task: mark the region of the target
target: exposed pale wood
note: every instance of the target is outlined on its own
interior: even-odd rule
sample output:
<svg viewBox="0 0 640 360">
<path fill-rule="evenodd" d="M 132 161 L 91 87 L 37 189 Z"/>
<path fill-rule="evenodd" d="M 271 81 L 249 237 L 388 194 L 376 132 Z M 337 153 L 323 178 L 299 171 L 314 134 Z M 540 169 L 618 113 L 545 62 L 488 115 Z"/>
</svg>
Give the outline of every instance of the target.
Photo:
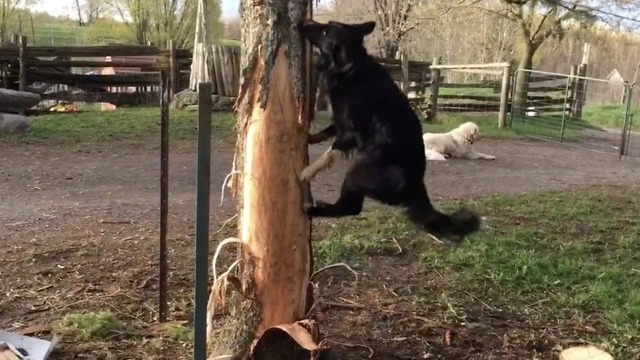
<svg viewBox="0 0 640 360">
<path fill-rule="evenodd" d="M 36 105 L 40 102 L 41 98 L 38 94 L 33 93 L 29 92 L 18 91 L 9 89 L 0 89 L 0 112 L 14 112 L 18 113 L 30 108 Z"/>
<path fill-rule="evenodd" d="M 270 96 L 264 112 L 257 103 L 251 114 L 251 120 L 247 130 L 244 166 L 242 222 L 240 232 L 244 246 L 245 260 L 255 263 L 254 277 L 256 298 L 262 310 L 260 323 L 257 329 L 258 334 L 268 327 L 296 321 L 305 317 L 306 295 L 310 273 L 310 222 L 302 210 L 303 200 L 295 169 L 303 169 L 307 164 L 305 127 L 298 122 L 298 109 L 292 90 L 285 45 L 281 45 L 276 57 L 269 87 Z M 288 161 L 283 161 L 282 155 L 287 153 Z M 260 67 L 256 73 L 264 71 Z"/>
<path fill-rule="evenodd" d="M 510 84 L 511 74 L 511 67 L 508 65 L 503 68 L 502 80 L 502 84 L 500 95 L 500 106 L 498 120 L 498 127 L 502 128 L 506 126 L 506 121 L 508 109 L 509 99 Z"/>
<path fill-rule="evenodd" d="M 168 40 L 168 47 L 170 52 L 169 55 L 169 68 L 168 68 L 170 76 L 170 96 L 172 96 L 178 92 L 179 82 L 180 80 L 179 75 L 179 71 L 177 63 L 176 49 L 172 40 Z M 163 71 L 165 71 L 168 69 L 164 68 Z"/>
<path fill-rule="evenodd" d="M 254 337 L 260 338 L 267 329 L 275 326 L 294 323 L 305 318 L 312 301 L 309 282 L 312 269 L 310 221 L 302 207 L 308 196 L 308 186 L 300 183 L 297 175 L 308 163 L 307 143 L 308 119 L 300 119 L 301 112 L 292 85 L 292 77 L 287 43 L 279 45 L 270 74 L 268 90 L 262 89 L 260 80 L 265 70 L 264 54 L 259 50 L 248 56 L 254 56 L 259 60 L 242 88 L 247 90 L 240 98 L 248 107 L 241 106 L 238 113 L 239 133 L 237 152 L 234 161 L 240 174 L 239 180 L 239 238 L 242 242 L 240 269 L 242 288 L 251 290 L 247 297 L 235 297 L 233 307 L 243 309 L 237 313 L 237 319 L 230 319 L 226 329 L 233 328 L 222 339 L 217 335 L 216 344 L 235 344 L 213 346 L 209 359 L 228 354 L 248 351 Z M 261 107 L 260 96 L 266 90 L 268 94 L 265 109 Z"/>
<path fill-rule="evenodd" d="M 613 356 L 602 350 L 594 346 L 590 345 L 586 345 L 584 346 L 579 346 L 566 349 L 561 352 L 559 356 L 559 360 L 614 360 Z"/>
<path fill-rule="evenodd" d="M 199 50 L 194 53 L 190 77 L 189 86 L 191 90 L 196 91 L 199 83 L 211 82 L 213 68 L 211 48 L 209 12 L 207 9 L 207 2 L 204 0 L 198 0 L 198 4 L 196 20 L 196 25 L 194 41 L 194 50 Z"/>
<path fill-rule="evenodd" d="M 409 91 L 409 84 L 411 80 L 409 78 L 409 67 L 410 69 L 409 60 L 407 54 L 403 52 L 400 53 L 401 67 L 402 74 L 401 79 L 401 88 L 402 90 L 406 95 Z"/>
<path fill-rule="evenodd" d="M 431 93 L 429 99 L 429 103 L 431 111 L 427 115 L 427 121 L 432 121 L 436 118 L 438 109 L 438 99 L 440 83 L 441 74 L 440 70 L 438 66 L 440 59 L 435 57 L 430 68 L 431 72 L 431 76 L 432 82 L 430 87 Z"/>
</svg>

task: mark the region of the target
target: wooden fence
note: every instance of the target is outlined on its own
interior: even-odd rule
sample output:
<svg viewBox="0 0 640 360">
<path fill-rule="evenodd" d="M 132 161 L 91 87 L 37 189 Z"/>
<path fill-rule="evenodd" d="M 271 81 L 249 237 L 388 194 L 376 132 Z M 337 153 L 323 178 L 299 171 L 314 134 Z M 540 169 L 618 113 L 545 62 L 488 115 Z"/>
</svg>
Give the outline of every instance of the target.
<svg viewBox="0 0 640 360">
<path fill-rule="evenodd" d="M 437 113 L 497 113 L 497 121 L 499 128 L 506 125 L 507 114 L 511 112 L 513 92 L 512 86 L 514 74 L 509 63 L 467 64 L 462 65 L 440 64 L 436 57 L 431 63 L 427 62 L 390 59 L 378 59 L 379 62 L 387 67 L 398 84 L 410 98 L 415 109 L 426 117 L 427 121 L 434 119 Z M 580 77 L 585 75 L 586 65 L 573 65 L 571 75 L 530 75 L 527 81 L 528 89 L 526 107 L 522 112 L 532 109 L 536 112 L 543 112 L 548 115 L 559 115 L 563 113 L 573 118 L 580 118 L 585 99 L 585 83 Z M 444 82 L 450 76 L 443 76 L 443 72 L 471 74 L 475 79 L 470 82 L 454 81 Z M 403 54 L 398 57 L 404 59 Z"/>
<path fill-rule="evenodd" d="M 170 95 L 174 94 L 188 87 L 193 52 L 187 49 L 175 49 L 170 42 L 165 50 L 154 46 L 120 45 L 74 47 L 28 47 L 27 38 L 14 35 L 12 43 L 0 47 L 0 64 L 2 72 L 2 82 L 5 88 L 39 93 L 46 100 L 64 100 L 76 102 L 93 102 L 110 103 L 117 106 L 159 103 L 161 73 L 165 72 L 170 78 Z M 511 104 L 509 87 L 512 75 L 508 63 L 456 65 L 441 65 L 438 58 L 431 62 L 410 60 L 401 52 L 396 58 L 377 58 L 407 95 L 416 95 L 411 99 L 415 108 L 432 120 L 438 112 L 498 112 L 499 126 L 503 125 Z M 580 99 L 580 82 L 569 87 L 556 84 L 548 85 L 549 79 L 538 79 L 533 74 L 529 82 L 529 104 L 546 111 L 570 111 L 578 116 L 584 99 Z M 212 45 L 212 58 L 213 68 L 212 81 L 214 94 L 233 97 L 238 93 L 240 77 L 240 47 L 234 46 Z M 442 71 L 484 75 L 495 78 L 467 83 L 445 82 Z M 574 69 L 576 76 L 585 70 Z M 558 106 L 570 104 L 569 110 Z"/>
<path fill-rule="evenodd" d="M 216 45 L 211 45 L 213 70 L 211 81 L 213 88 L 213 93 L 224 96 L 232 97 L 236 97 L 239 91 L 240 71 L 240 46 Z M 197 47 L 195 51 L 203 51 L 203 47 Z"/>
<path fill-rule="evenodd" d="M 158 103 L 161 72 L 171 73 L 172 90 L 179 89 L 182 84 L 188 84 L 188 72 L 184 75 L 184 70 L 188 70 L 190 65 L 190 51 L 172 48 L 163 49 L 153 46 L 127 45 L 89 46 L 81 47 L 28 47 L 27 37 L 15 37 L 12 43 L 0 47 L 0 64 L 2 68 L 2 81 L 4 88 L 39 93 L 43 100 L 63 100 L 81 102 L 100 102 L 118 105 L 138 105 L 151 102 Z M 63 89 L 55 85 L 66 85 Z"/>
</svg>

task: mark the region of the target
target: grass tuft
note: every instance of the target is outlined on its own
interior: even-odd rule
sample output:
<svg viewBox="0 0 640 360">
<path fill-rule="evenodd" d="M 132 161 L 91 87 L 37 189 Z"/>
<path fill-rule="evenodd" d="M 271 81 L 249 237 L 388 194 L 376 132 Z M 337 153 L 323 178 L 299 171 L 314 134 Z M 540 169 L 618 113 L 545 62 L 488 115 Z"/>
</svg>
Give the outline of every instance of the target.
<svg viewBox="0 0 640 360">
<path fill-rule="evenodd" d="M 77 341 L 88 341 L 94 339 L 104 338 L 113 335 L 121 333 L 123 326 L 116 316 L 109 311 L 102 311 L 100 312 L 95 312 L 71 314 L 66 315 L 56 327 L 56 332 L 61 335 L 70 336 Z"/>
<path fill-rule="evenodd" d="M 89 110 L 76 113 L 59 113 L 32 117 L 32 131 L 26 134 L 0 137 L 0 141 L 9 142 L 34 143 L 61 143 L 68 144 L 94 142 L 101 143 L 117 140 L 140 141 L 138 142 L 159 141 L 160 121 L 160 109 L 156 107 L 142 107 L 138 108 L 123 108 L 112 111 L 104 112 L 93 110 Z M 176 110 L 170 112 L 170 121 L 169 130 L 171 140 L 195 140 L 197 136 L 197 112 Z M 229 141 L 235 138 L 235 120 L 231 113 L 224 113 L 214 112 L 212 116 L 212 134 L 215 139 L 222 139 Z"/>
</svg>

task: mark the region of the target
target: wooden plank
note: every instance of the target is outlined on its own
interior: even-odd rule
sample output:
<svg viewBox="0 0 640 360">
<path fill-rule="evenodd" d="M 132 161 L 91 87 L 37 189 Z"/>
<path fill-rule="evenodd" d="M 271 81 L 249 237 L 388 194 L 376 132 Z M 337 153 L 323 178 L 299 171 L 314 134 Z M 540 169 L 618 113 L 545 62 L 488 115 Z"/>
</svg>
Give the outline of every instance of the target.
<svg viewBox="0 0 640 360">
<path fill-rule="evenodd" d="M 386 58 L 374 57 L 374 60 L 383 65 L 396 65 L 400 66 L 401 64 L 401 59 Z M 431 64 L 430 62 L 422 61 L 409 60 L 409 65 L 410 67 L 419 68 L 424 68 L 428 71 L 429 67 Z"/>
<path fill-rule="evenodd" d="M 498 112 L 500 108 L 500 104 L 498 103 L 491 104 L 483 103 L 464 103 L 456 104 L 446 103 L 442 103 L 438 105 L 438 111 L 445 112 Z"/>
<path fill-rule="evenodd" d="M 568 76 L 567 75 L 559 74 L 545 74 L 533 73 L 529 75 L 529 82 L 530 84 L 534 83 L 543 82 L 549 82 L 561 80 L 567 81 L 566 80 Z"/>
<path fill-rule="evenodd" d="M 42 98 L 49 100 L 62 100 L 74 102 L 85 102 L 94 103 L 105 102 L 119 106 L 157 104 L 159 101 L 159 91 L 129 93 L 125 92 L 80 92 L 62 91 L 59 92 L 43 94 Z"/>
<path fill-rule="evenodd" d="M 475 64 L 462 64 L 452 65 L 454 64 L 431 65 L 431 68 L 434 68 L 444 70 L 444 69 L 451 70 L 458 69 L 456 70 L 467 69 L 473 69 L 496 68 L 501 68 L 509 66 L 509 63 L 505 62 L 501 62 L 497 63 Z"/>
<path fill-rule="evenodd" d="M 102 87 L 125 86 L 142 86 L 157 85 L 160 78 L 158 73 L 114 74 L 116 75 L 95 75 L 75 74 L 54 72 L 38 71 L 29 71 L 26 76 L 28 81 L 33 82 L 43 82 L 55 84 L 64 84 L 72 86 L 85 86 Z"/>
<path fill-rule="evenodd" d="M 499 90 L 501 85 L 499 80 L 489 81 L 469 83 L 441 83 L 440 86 L 442 88 L 494 88 Z"/>
<path fill-rule="evenodd" d="M 169 67 L 169 63 L 162 58 L 156 58 L 159 60 L 155 62 L 148 62 L 144 63 L 127 61 L 118 61 L 114 62 L 100 61 L 70 60 L 27 60 L 27 65 L 30 67 L 71 67 L 94 68 L 105 68 L 109 67 L 116 68 L 138 68 L 150 71 L 156 71 L 167 70 Z M 185 67 L 186 63 L 182 63 L 180 67 Z"/>
<path fill-rule="evenodd" d="M 566 99 L 562 98 L 551 99 L 549 98 L 542 99 L 540 98 L 534 98 L 528 97 L 528 106 L 535 106 L 537 107 L 551 105 L 564 104 Z"/>
<path fill-rule="evenodd" d="M 167 56 L 169 51 L 150 46 L 130 45 L 107 45 L 105 46 L 48 46 L 44 47 L 38 46 L 29 47 L 29 56 L 36 57 L 54 57 L 58 56 L 67 57 L 95 57 L 118 56 Z M 0 58 L 15 58 L 18 54 L 18 48 L 12 48 L 0 47 Z"/>
<path fill-rule="evenodd" d="M 449 94 L 440 94 L 439 93 L 438 98 L 443 99 L 459 99 L 479 101 L 488 102 L 499 102 L 501 97 L 497 96 L 470 95 L 460 94 L 455 94 L 457 95 Z"/>
<path fill-rule="evenodd" d="M 539 87 L 531 86 L 528 88 L 528 92 L 531 93 L 538 93 L 559 92 L 565 92 L 567 87 L 566 84 L 562 84 L 564 85 L 552 86 L 541 86 Z"/>
<path fill-rule="evenodd" d="M 454 72 L 466 73 L 479 74 L 500 75 L 502 74 L 502 70 L 498 70 L 478 69 L 448 69 L 449 71 Z"/>
</svg>

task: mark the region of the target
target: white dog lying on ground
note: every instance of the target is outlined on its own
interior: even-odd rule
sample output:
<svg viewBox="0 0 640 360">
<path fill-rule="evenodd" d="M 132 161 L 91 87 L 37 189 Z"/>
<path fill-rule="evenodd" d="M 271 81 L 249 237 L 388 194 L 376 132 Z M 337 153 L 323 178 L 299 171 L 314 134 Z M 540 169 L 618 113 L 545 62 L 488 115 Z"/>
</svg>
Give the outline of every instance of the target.
<svg viewBox="0 0 640 360">
<path fill-rule="evenodd" d="M 456 128 L 446 133 L 423 133 L 423 140 L 425 147 L 425 155 L 427 160 L 446 160 L 447 157 L 457 158 L 495 160 L 495 156 L 480 153 L 473 150 L 473 143 L 481 139 L 479 127 L 473 122 L 467 122 L 460 125 Z"/>
</svg>

